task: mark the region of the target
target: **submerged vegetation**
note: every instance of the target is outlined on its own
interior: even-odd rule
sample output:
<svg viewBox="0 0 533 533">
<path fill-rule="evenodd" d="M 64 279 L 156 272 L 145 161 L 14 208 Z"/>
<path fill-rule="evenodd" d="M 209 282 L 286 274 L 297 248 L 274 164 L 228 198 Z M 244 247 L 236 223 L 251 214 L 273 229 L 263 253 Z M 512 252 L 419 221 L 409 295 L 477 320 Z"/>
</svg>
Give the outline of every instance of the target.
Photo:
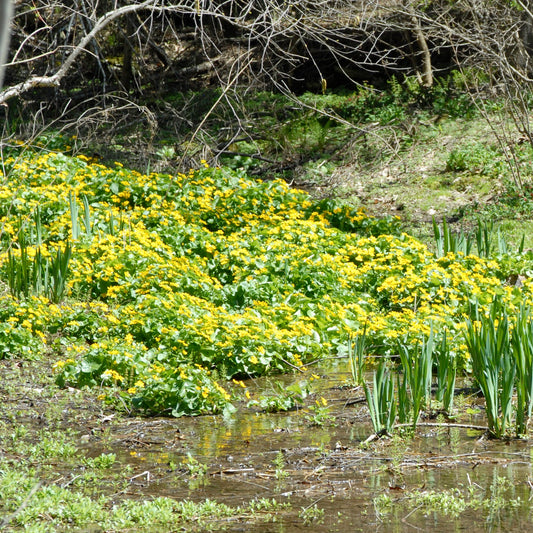
<svg viewBox="0 0 533 533">
<path fill-rule="evenodd" d="M 198 531 L 224 531 L 229 521 L 251 524 L 263 522 L 274 522 L 284 513 L 290 512 L 291 504 L 267 498 L 256 498 L 243 505 L 231 506 L 208 499 L 198 503 L 186 498 L 179 500 L 165 496 L 145 498 L 141 501 L 126 498 L 117 504 L 116 497 L 126 491 L 136 477 L 130 467 L 118 469 L 119 464 L 114 454 L 102 454 L 93 458 L 85 458 L 78 448 L 74 435 L 62 430 L 43 430 L 39 433 L 40 443 L 31 443 L 31 433 L 23 425 L 11 434 L 7 433 L 3 448 L 6 454 L 2 459 L 0 475 L 0 512 L 4 515 L 0 519 L 0 528 L 21 529 L 32 532 L 69 530 L 86 531 L 98 526 L 98 531 L 175 531 L 179 530 Z M 68 474 L 69 481 L 63 483 L 49 480 L 55 476 L 56 462 L 61 462 L 61 469 Z M 188 462 L 191 477 L 198 475 L 193 467 L 205 474 L 206 466 Z M 3 435 L 7 428 L 2 426 L 1 430 Z M 35 468 L 34 463 L 39 463 L 40 469 Z M 142 476 L 151 475 L 145 471 Z"/>
<path fill-rule="evenodd" d="M 501 521 L 505 514 L 512 515 L 524 504 L 520 497 L 514 494 L 515 488 L 511 480 L 505 477 L 494 476 L 491 485 L 485 488 L 471 482 L 464 487 L 462 483 L 459 488 L 440 490 L 422 490 L 418 489 L 408 493 L 404 497 L 396 499 L 384 494 L 374 499 L 375 510 L 381 521 L 386 522 L 389 515 L 397 512 L 396 507 L 400 505 L 403 511 L 407 508 L 411 510 L 407 517 L 417 512 L 426 516 L 437 515 L 457 518 L 469 510 L 474 510 L 481 515 L 489 528 Z"/>
</svg>

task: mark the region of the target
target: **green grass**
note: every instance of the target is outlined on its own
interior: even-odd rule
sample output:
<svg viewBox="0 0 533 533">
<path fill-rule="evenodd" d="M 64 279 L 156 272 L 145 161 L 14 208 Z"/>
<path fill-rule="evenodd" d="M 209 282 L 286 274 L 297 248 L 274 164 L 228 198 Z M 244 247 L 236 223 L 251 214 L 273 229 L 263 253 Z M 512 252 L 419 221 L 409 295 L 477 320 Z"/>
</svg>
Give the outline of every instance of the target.
<svg viewBox="0 0 533 533">
<path fill-rule="evenodd" d="M 228 518 L 259 522 L 272 520 L 273 513 L 279 513 L 287 510 L 288 506 L 272 501 L 266 511 L 254 502 L 240 507 L 232 507 L 208 499 L 198 503 L 186 500 L 177 500 L 166 497 L 157 497 L 140 501 L 124 500 L 117 505 L 111 497 L 90 498 L 79 491 L 67 489 L 55 484 L 43 485 L 33 471 L 17 467 L 3 466 L 0 478 L 0 494 L 2 501 L 0 508 L 4 516 L 1 524 L 19 530 L 37 532 L 65 528 L 87 529 L 96 525 L 104 530 L 129 531 L 133 528 L 137 530 L 164 531 L 186 528 L 188 530 L 202 530 L 207 527 L 211 530 L 224 530 L 224 520 Z"/>
<path fill-rule="evenodd" d="M 457 520 L 458 525 L 472 512 L 483 518 L 483 522 L 489 527 L 498 527 L 500 521 L 505 517 L 511 516 L 520 509 L 527 505 L 523 492 L 515 486 L 512 477 L 507 477 L 494 475 L 492 481 L 485 479 L 481 482 L 472 483 L 469 476 L 468 482 L 461 483 L 455 488 L 443 490 L 429 490 L 419 489 L 406 491 L 401 498 L 395 498 L 387 494 L 382 494 L 373 499 L 377 518 L 381 521 L 386 523 L 388 517 L 400 512 L 403 517 L 408 509 L 411 522 L 416 525 L 418 516 L 437 516 Z"/>
</svg>

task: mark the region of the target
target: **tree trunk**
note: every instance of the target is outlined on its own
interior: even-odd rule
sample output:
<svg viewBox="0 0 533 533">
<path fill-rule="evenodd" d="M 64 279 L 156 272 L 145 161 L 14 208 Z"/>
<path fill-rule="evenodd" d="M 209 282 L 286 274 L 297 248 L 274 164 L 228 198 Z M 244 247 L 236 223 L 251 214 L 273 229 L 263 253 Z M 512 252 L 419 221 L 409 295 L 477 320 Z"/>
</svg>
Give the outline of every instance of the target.
<svg viewBox="0 0 533 533">
<path fill-rule="evenodd" d="M 421 75 L 422 79 L 422 85 L 425 87 L 431 87 L 433 84 L 433 79 L 431 59 L 430 51 L 426 40 L 423 32 L 420 26 L 418 19 L 415 18 L 416 24 L 415 29 L 415 33 L 417 40 L 422 56 L 422 71 Z"/>
<path fill-rule="evenodd" d="M 2 86 L 5 66 L 9 47 L 9 42 L 10 24 L 12 13 L 12 4 L 10 0 L 0 0 L 0 90 Z"/>
<path fill-rule="evenodd" d="M 409 4 L 408 9 L 411 14 L 411 18 L 414 28 L 414 32 L 422 58 L 421 64 L 422 70 L 420 75 L 422 86 L 430 88 L 433 84 L 433 77 L 430 51 L 418 17 L 417 17 L 411 4 Z"/>
</svg>

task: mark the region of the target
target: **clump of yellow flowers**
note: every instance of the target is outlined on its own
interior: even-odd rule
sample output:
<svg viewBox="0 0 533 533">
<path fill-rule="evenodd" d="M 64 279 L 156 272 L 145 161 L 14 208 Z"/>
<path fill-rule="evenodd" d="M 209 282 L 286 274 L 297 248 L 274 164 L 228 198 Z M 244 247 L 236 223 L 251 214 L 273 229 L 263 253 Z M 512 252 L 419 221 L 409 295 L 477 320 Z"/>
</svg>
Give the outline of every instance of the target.
<svg viewBox="0 0 533 533">
<path fill-rule="evenodd" d="M 65 294 L 61 302 L 52 303 L 36 288 L 30 296 L 19 300 L 4 290 L 0 296 L 0 357 L 48 354 L 51 343 L 62 355 L 53 367 L 60 385 L 101 387 L 119 392 L 123 400 L 141 411 L 179 416 L 221 411 L 233 400 L 225 381 L 304 368 L 307 363 L 332 354 L 345 355 L 350 337 L 366 325 L 366 335 L 383 356 L 394 352 L 397 339 L 416 341 L 432 329 L 447 328 L 458 361 L 468 364 L 462 334 L 465 313 L 472 298 L 484 303 L 498 293 L 511 306 L 531 299 L 531 284 L 526 280 L 520 291 L 504 284 L 505 275 L 497 262 L 453 253 L 439 259 L 420 241 L 399 232 L 397 219 L 373 219 L 360 210 L 328 201 L 317 202 L 281 181 L 255 182 L 242 172 L 208 166 L 175 175 L 139 173 L 117 164 L 106 167 L 81 156 L 14 150 L 4 163 L 5 176 L 0 189 L 0 221 L 4 243 L 17 252 L 21 226 L 29 237 L 28 250 L 64 248 L 68 241 L 72 249 Z M 9 257 L 4 253 L 0 255 L 0 271 L 7 276 Z M 37 210 L 40 227 L 35 229 Z"/>
</svg>

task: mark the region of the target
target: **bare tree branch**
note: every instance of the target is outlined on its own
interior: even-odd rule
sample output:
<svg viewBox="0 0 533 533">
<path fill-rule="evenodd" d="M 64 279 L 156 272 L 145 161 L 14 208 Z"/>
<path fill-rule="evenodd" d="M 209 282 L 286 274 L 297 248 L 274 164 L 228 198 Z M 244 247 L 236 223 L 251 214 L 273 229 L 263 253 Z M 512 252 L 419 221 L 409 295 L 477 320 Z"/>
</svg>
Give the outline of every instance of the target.
<svg viewBox="0 0 533 533">
<path fill-rule="evenodd" d="M 495 0 L 491 3 L 475 0 L 416 2 L 412 0 L 301 0 L 293 3 L 281 0 L 113 0 L 17 0 L 10 62 L 7 71 L 8 86 L 0 94 L 0 104 L 16 96 L 26 103 L 30 97 L 24 95 L 31 89 L 52 87 L 57 112 L 68 107 L 81 110 L 83 124 L 96 124 L 93 120 L 105 120 L 121 110 L 132 109 L 137 119 L 143 114 L 151 129 L 157 122 L 149 107 L 138 105 L 136 98 L 146 90 L 161 96 L 160 89 L 184 93 L 191 88 L 218 86 L 221 90 L 194 124 L 181 120 L 189 140 L 180 146 L 197 146 L 215 109 L 223 106 L 228 116 L 233 115 L 232 122 L 222 137 L 210 140 L 215 146 L 199 150 L 215 154 L 247 131 L 241 96 L 253 88 L 273 88 L 291 97 L 300 107 L 304 104 L 295 95 L 308 90 L 320 91 L 335 84 L 352 86 L 376 76 L 417 76 L 428 91 L 439 73 L 458 67 L 486 72 L 510 94 L 516 94 L 519 85 L 532 83 L 533 71 L 529 55 L 533 50 L 533 17 L 527 0 L 518 0 L 519 9 L 506 0 Z M 311 113 L 323 114 L 345 126 L 350 122 L 329 111 L 308 109 Z M 40 91 L 31 92 L 32 106 L 45 105 Z M 528 23 L 531 27 L 531 44 L 523 42 Z M 523 116 L 516 120 L 525 129 L 530 127 Z M 524 99 L 514 98 L 524 108 Z"/>
<path fill-rule="evenodd" d="M 93 28 L 80 42 L 72 51 L 57 71 L 52 76 L 34 76 L 23 82 L 8 88 L 0 93 L 0 104 L 4 103 L 11 98 L 36 87 L 54 87 L 59 85 L 62 79 L 81 54 L 86 51 L 87 46 L 99 32 L 116 19 L 127 14 L 139 11 L 155 4 L 156 0 L 147 0 L 143 3 L 120 7 L 107 13 L 96 22 Z"/>
</svg>

